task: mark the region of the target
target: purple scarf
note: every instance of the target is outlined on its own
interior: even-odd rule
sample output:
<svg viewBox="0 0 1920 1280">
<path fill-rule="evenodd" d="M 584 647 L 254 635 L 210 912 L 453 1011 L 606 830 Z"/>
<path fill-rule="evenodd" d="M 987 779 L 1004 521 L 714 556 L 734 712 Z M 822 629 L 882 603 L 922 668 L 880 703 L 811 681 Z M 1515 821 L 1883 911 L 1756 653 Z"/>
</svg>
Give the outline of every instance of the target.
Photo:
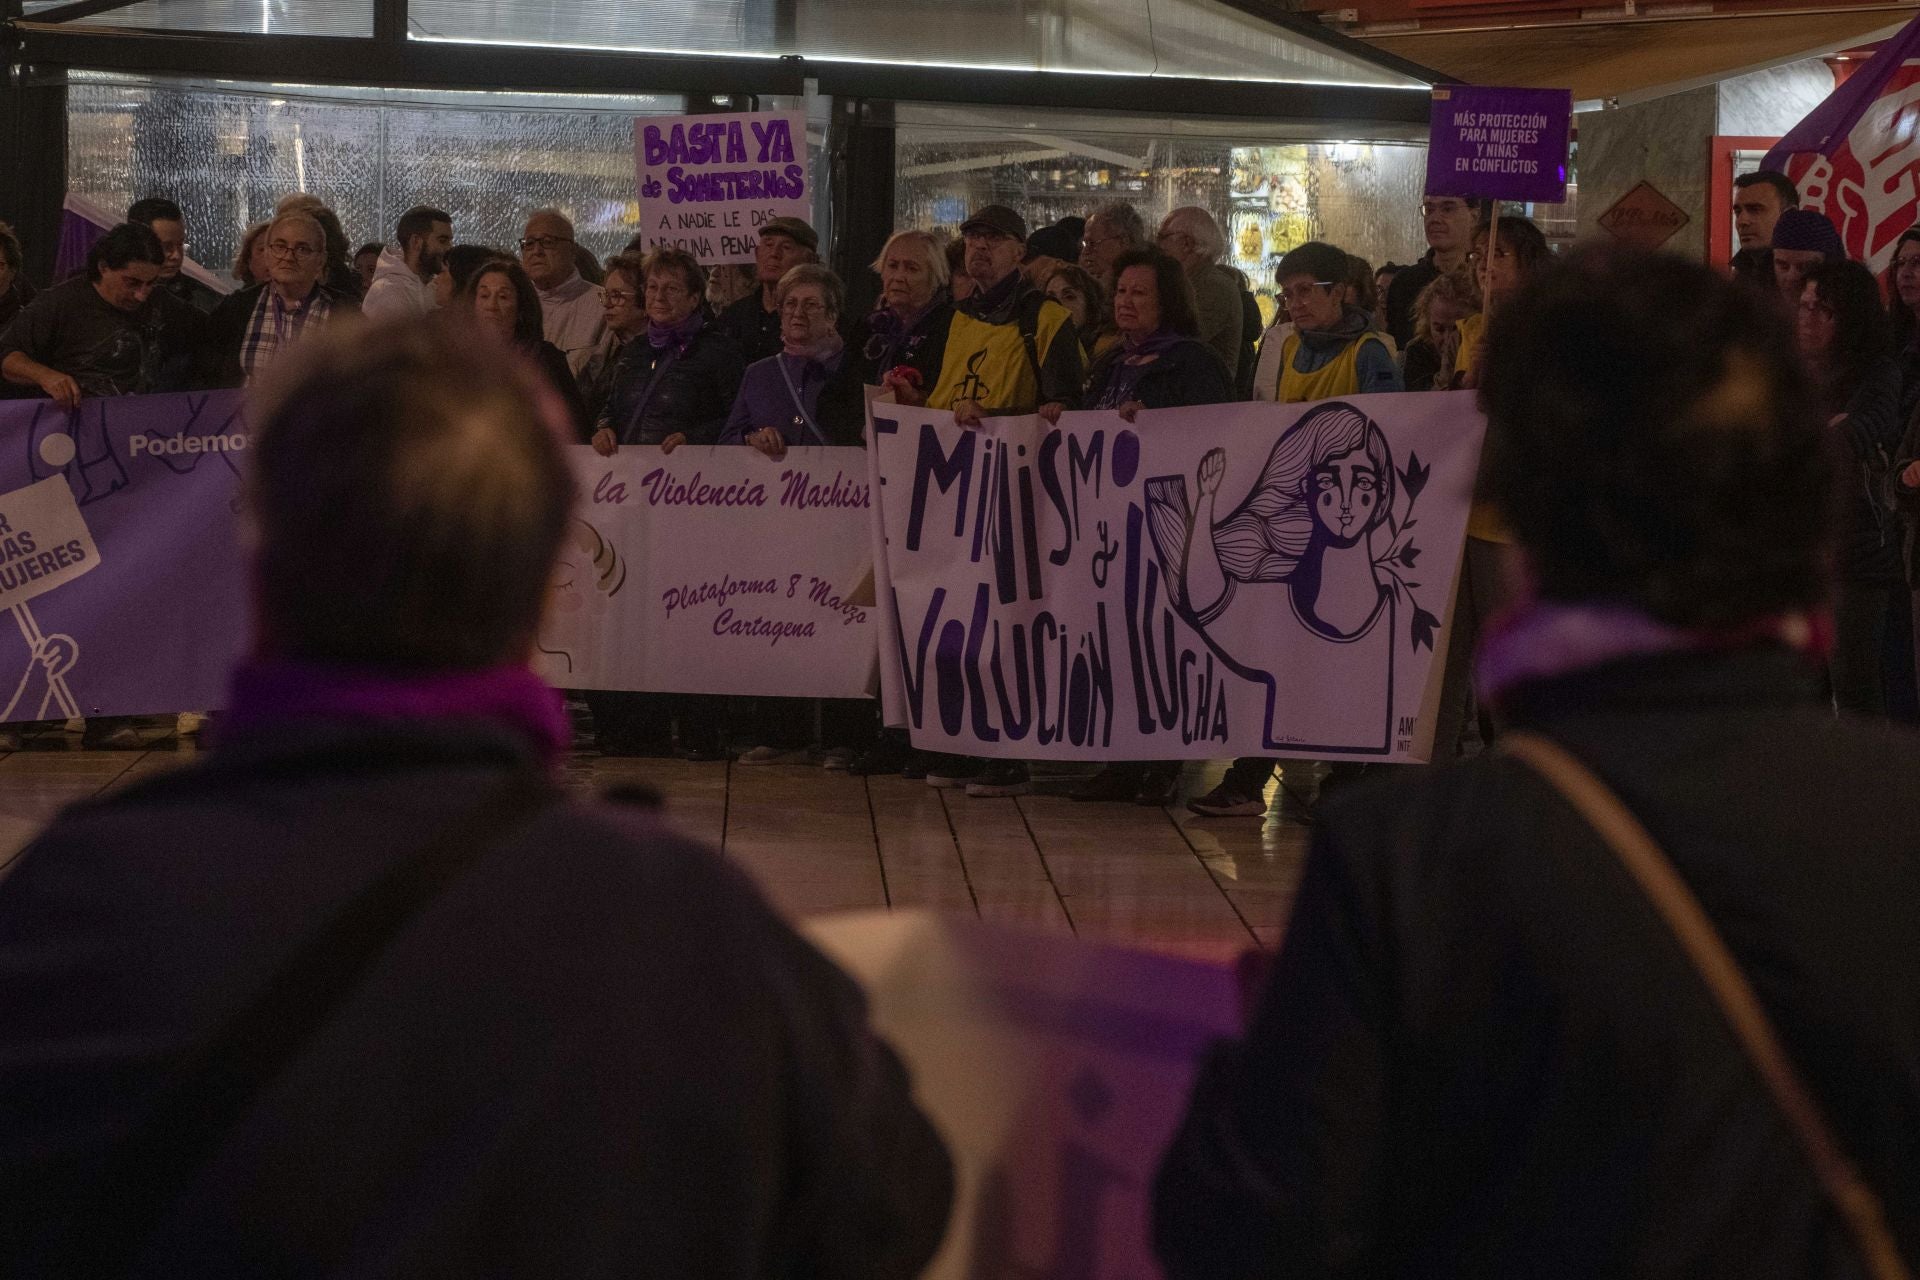
<svg viewBox="0 0 1920 1280">
<path fill-rule="evenodd" d="M 474 719 L 490 721 L 514 730 L 530 739 L 550 766 L 561 764 L 571 746 L 571 727 L 558 693 L 524 666 L 504 665 L 480 670 L 402 674 L 371 669 L 287 660 L 252 660 L 237 666 L 231 681 L 228 709 L 219 722 L 218 737 L 238 739 L 293 723 L 316 720 L 386 722 Z"/>
<path fill-rule="evenodd" d="M 647 327 L 647 337 L 651 346 L 658 350 L 663 350 L 671 346 L 676 348 L 679 354 L 684 355 L 687 348 L 705 323 L 705 316 L 700 308 L 696 307 L 684 320 L 674 325 L 660 325 L 650 320 Z"/>
<path fill-rule="evenodd" d="M 1114 409 L 1133 400 L 1139 383 L 1158 358 L 1182 341 L 1181 335 L 1164 330 L 1158 330 L 1137 341 L 1129 338 L 1114 352 L 1103 386 L 1092 409 Z"/>
<path fill-rule="evenodd" d="M 1517 687 L 1627 659 L 1681 653 L 1722 653 L 1775 642 L 1822 661 L 1831 650 L 1832 622 L 1826 614 L 1797 612 L 1763 616 L 1726 628 L 1680 628 L 1627 606 L 1594 602 L 1573 604 L 1533 600 L 1494 620 L 1481 643 L 1476 665 L 1476 686 L 1482 698 L 1497 707 Z"/>
</svg>

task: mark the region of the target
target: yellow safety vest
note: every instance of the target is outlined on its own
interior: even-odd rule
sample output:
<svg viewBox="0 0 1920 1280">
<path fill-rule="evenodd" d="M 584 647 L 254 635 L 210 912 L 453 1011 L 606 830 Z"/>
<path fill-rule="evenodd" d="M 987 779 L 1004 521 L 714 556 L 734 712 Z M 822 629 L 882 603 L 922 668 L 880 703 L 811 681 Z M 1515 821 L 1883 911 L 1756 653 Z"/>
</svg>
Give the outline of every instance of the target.
<svg viewBox="0 0 1920 1280">
<path fill-rule="evenodd" d="M 1511 543 L 1513 539 L 1495 505 L 1484 500 L 1476 500 L 1471 509 L 1467 533 L 1471 537 L 1495 543 Z M 1459 343 L 1456 358 L 1456 372 L 1463 375 L 1474 371 L 1477 348 L 1485 335 L 1486 317 L 1484 312 L 1479 312 L 1458 321 Z"/>
<path fill-rule="evenodd" d="M 995 325 L 955 310 L 952 318 L 942 366 L 926 405 L 933 409 L 948 410 L 960 399 L 978 400 L 987 414 L 1030 413 L 1040 405 L 1038 377 L 1016 319 Z M 1034 345 L 1039 361 L 1045 362 L 1055 336 L 1070 319 L 1068 310 L 1049 299 L 1038 311 Z"/>
<path fill-rule="evenodd" d="M 1283 344 L 1281 356 L 1281 372 L 1276 399 L 1282 403 L 1300 403 L 1358 394 L 1357 354 L 1367 341 L 1377 341 L 1392 356 L 1392 345 L 1386 335 L 1369 331 L 1356 337 L 1328 364 L 1310 374 L 1296 371 L 1295 361 L 1302 340 L 1297 332 L 1288 335 Z"/>
</svg>

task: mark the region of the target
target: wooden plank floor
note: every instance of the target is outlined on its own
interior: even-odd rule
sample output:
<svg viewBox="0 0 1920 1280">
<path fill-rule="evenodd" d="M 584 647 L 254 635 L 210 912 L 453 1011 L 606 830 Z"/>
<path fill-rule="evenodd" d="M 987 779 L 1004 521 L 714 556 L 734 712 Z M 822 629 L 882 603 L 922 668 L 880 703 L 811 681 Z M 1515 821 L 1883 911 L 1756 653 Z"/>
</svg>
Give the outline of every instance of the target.
<svg viewBox="0 0 1920 1280">
<path fill-rule="evenodd" d="M 1072 780 L 1064 767 L 1028 797 L 981 800 L 896 777 L 857 778 L 799 763 L 754 766 L 602 757 L 585 750 L 569 759 L 566 781 L 581 793 L 640 783 L 661 793 L 672 823 L 737 860 L 790 918 L 862 908 L 921 908 L 1220 961 L 1254 945 L 1276 946 L 1292 900 L 1310 834 L 1287 798 L 1262 820 L 1199 818 L 1184 810 L 1073 802 L 1061 793 Z M 158 736 L 147 751 L 85 752 L 76 736 L 47 730 L 0 759 L 0 865 L 11 859 L 62 806 L 193 759 L 193 741 Z M 1217 782 L 1222 764 L 1188 766 L 1181 796 L 1199 794 Z M 1310 791 L 1313 767 L 1295 763 L 1277 786 Z"/>
</svg>

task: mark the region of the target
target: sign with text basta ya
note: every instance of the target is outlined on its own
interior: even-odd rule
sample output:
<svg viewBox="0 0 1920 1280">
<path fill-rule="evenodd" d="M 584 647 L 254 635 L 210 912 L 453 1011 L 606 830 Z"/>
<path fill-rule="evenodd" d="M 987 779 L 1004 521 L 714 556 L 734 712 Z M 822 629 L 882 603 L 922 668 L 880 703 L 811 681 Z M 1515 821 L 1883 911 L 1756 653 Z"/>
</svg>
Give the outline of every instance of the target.
<svg viewBox="0 0 1920 1280">
<path fill-rule="evenodd" d="M 1572 104 L 1570 90 L 1514 88 L 1454 85 L 1433 89 L 1426 195 L 1550 203 L 1563 201 L 1566 197 Z"/>
<path fill-rule="evenodd" d="M 641 228 L 648 251 L 664 246 L 684 249 L 705 265 L 753 263 L 759 228 L 777 216 L 811 220 L 805 116 L 800 110 L 635 119 L 634 142 Z"/>
</svg>

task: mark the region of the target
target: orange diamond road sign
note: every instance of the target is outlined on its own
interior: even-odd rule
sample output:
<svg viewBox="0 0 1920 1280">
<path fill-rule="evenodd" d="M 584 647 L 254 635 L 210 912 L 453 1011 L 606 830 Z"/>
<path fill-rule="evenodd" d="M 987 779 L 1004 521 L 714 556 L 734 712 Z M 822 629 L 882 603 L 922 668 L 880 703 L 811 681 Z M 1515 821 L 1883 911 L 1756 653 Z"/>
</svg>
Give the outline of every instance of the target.
<svg viewBox="0 0 1920 1280">
<path fill-rule="evenodd" d="M 1691 221 L 1688 215 L 1647 181 L 1642 181 L 1623 196 L 1598 219 L 1599 225 L 1619 240 L 1634 247 L 1651 250 L 1660 247 Z"/>
</svg>

